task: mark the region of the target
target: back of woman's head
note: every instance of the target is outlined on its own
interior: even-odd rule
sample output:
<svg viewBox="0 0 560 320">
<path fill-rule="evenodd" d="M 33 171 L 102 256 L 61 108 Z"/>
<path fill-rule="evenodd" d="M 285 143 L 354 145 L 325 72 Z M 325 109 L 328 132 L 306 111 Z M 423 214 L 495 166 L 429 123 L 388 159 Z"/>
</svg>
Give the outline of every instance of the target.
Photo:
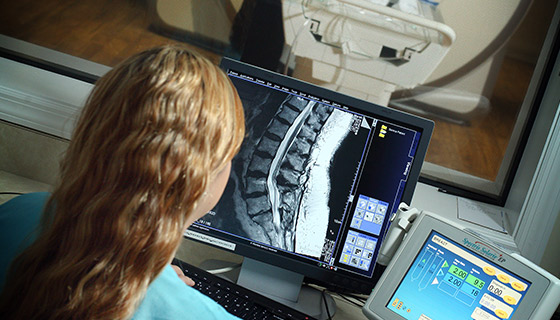
<svg viewBox="0 0 560 320">
<path fill-rule="evenodd" d="M 178 247 L 187 217 L 192 213 L 210 181 L 238 151 L 244 134 L 244 123 L 241 103 L 231 82 L 219 68 L 207 60 L 181 47 L 163 46 L 137 54 L 116 67 L 98 81 L 83 110 L 61 167 L 60 181 L 49 202 L 38 240 L 15 261 L 3 294 L 2 310 L 10 300 L 20 305 L 17 314 L 23 318 L 126 318 L 132 315 L 148 285 L 170 260 Z"/>
<path fill-rule="evenodd" d="M 242 106 L 229 80 L 219 68 L 207 60 L 184 49 L 168 46 L 144 52 L 131 58 L 110 72 L 97 83 L 79 121 L 64 165 L 62 182 L 66 185 L 82 177 L 92 178 L 94 183 L 79 183 L 76 187 L 104 189 L 108 186 L 117 190 L 130 188 L 131 184 L 155 195 L 165 195 L 166 199 L 172 198 L 175 205 L 183 205 L 186 197 L 196 198 L 202 191 L 199 185 L 194 189 L 184 183 L 196 183 L 199 174 L 205 175 L 222 167 L 236 153 L 244 133 Z M 68 172 L 77 168 L 78 172 Z M 78 162 L 81 166 L 72 166 Z M 183 192 L 192 189 L 192 193 Z"/>
</svg>

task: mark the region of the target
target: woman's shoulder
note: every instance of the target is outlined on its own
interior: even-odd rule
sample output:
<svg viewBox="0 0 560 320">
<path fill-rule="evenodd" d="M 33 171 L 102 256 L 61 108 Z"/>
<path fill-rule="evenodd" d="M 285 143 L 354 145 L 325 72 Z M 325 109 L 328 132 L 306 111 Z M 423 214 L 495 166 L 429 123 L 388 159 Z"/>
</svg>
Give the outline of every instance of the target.
<svg viewBox="0 0 560 320">
<path fill-rule="evenodd" d="M 46 192 L 37 192 L 35 193 L 29 193 L 20 195 L 9 200 L 4 203 L 0 204 L 0 213 L 7 214 L 16 211 L 20 212 L 26 210 L 32 210 L 41 212 L 46 202 L 50 196 L 50 193 Z"/>
<path fill-rule="evenodd" d="M 133 319 L 137 320 L 142 319 L 195 319 L 199 320 L 222 319 L 238 319 L 225 311 L 222 307 L 212 300 L 195 289 L 188 286 L 179 278 L 169 264 L 163 271 L 152 283 L 147 290 L 146 295 L 136 312 Z"/>
<path fill-rule="evenodd" d="M 16 242 L 19 240 L 23 240 L 22 235 L 26 235 L 37 227 L 40 221 L 44 207 L 51 193 L 43 192 L 41 193 L 31 193 L 18 196 L 0 205 L 0 234 L 3 239 L 1 240 L 9 240 Z"/>
<path fill-rule="evenodd" d="M 39 224 L 45 204 L 50 196 L 50 193 L 44 192 L 40 193 L 31 193 L 18 196 L 0 205 L 0 240 L 19 245 L 21 241 L 29 235 Z"/>
<path fill-rule="evenodd" d="M 3 288 L 8 268 L 15 256 L 31 243 L 36 236 L 35 232 L 40 222 L 42 214 L 43 208 L 50 195 L 49 193 L 31 193 L 18 196 L 0 205 L 0 242 L 4 246 L 0 254 L 0 290 Z"/>
</svg>

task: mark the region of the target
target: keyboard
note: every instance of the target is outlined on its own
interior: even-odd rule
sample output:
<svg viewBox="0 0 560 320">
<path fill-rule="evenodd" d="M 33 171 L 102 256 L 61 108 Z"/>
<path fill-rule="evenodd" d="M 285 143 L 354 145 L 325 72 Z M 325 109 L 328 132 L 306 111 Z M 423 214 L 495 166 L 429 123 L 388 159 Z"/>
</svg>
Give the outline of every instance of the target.
<svg viewBox="0 0 560 320">
<path fill-rule="evenodd" d="M 178 259 L 173 259 L 172 264 L 178 266 L 183 270 L 184 274 L 194 280 L 196 284 L 194 288 L 215 301 L 226 309 L 230 313 L 242 319 L 251 320 L 262 320 L 273 319 L 278 320 L 282 319 L 289 320 L 295 319 L 300 320 L 315 319 L 310 316 L 304 314 L 294 309 L 241 286 L 230 281 L 207 272 Z"/>
</svg>

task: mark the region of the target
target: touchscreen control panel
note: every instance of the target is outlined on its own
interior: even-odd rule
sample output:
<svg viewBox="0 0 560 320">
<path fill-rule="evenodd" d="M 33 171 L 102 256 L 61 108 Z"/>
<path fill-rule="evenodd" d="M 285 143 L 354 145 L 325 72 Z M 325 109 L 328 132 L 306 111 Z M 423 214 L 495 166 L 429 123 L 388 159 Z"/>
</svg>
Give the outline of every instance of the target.
<svg viewBox="0 0 560 320">
<path fill-rule="evenodd" d="M 512 316 L 526 293 L 531 284 L 518 276 L 484 259 L 472 254 L 437 232 L 432 232 L 386 307 L 407 319 L 447 319 L 451 311 L 459 319 L 489 320 L 508 319 Z"/>
<path fill-rule="evenodd" d="M 465 228 L 462 224 L 430 212 L 423 211 L 401 204 L 390 229 L 386 240 L 384 246 L 390 243 L 389 249 L 399 246 L 394 254 L 382 247 L 384 254 L 390 261 L 362 309 L 368 319 L 383 320 L 453 320 L 458 319 L 481 320 L 533 320 L 550 319 L 560 303 L 560 280 L 517 253 L 509 253 L 502 250 L 494 244 Z"/>
</svg>

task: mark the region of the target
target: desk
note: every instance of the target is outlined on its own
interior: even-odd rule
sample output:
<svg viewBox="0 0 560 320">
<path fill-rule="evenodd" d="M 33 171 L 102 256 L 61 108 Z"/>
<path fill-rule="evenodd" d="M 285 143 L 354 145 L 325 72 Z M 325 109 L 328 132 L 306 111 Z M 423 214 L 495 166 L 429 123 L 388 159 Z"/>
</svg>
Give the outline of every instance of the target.
<svg viewBox="0 0 560 320">
<path fill-rule="evenodd" d="M 217 259 L 229 262 L 241 263 L 244 257 L 222 250 L 187 239 L 184 239 L 176 255 L 177 258 L 196 266 L 200 267 L 203 262 L 209 259 Z M 336 303 L 337 309 L 333 319 L 343 320 L 363 320 L 367 319 L 363 314 L 360 308 L 346 301 L 342 298 L 334 294 L 332 296 Z M 363 298 L 365 299 L 368 297 L 364 295 Z"/>
</svg>

